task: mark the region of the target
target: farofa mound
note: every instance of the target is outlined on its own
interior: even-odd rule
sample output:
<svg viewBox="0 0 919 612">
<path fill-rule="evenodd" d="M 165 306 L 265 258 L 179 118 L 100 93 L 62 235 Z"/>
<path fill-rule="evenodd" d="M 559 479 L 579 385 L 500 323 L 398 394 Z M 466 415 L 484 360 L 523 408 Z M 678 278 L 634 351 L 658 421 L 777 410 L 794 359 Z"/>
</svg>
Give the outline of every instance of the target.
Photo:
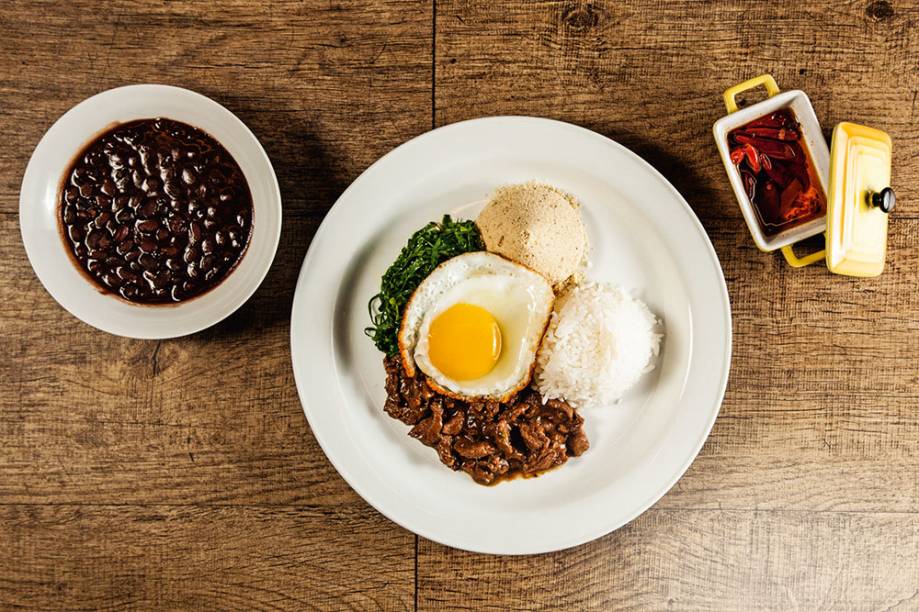
<svg viewBox="0 0 919 612">
<path fill-rule="evenodd" d="M 488 251 L 501 255 L 540 273 L 556 286 L 563 284 L 577 272 L 586 260 L 588 249 L 587 233 L 582 221 L 578 203 L 574 197 L 550 185 L 536 181 L 499 188 L 479 215 L 476 221 Z"/>
</svg>

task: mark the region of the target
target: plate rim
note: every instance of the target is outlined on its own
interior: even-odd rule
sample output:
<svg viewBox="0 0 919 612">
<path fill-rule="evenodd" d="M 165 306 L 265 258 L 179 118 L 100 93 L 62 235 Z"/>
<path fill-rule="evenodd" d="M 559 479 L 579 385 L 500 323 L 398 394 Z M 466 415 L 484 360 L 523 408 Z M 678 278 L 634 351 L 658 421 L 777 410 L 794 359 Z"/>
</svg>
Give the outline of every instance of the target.
<svg viewBox="0 0 919 612">
<path fill-rule="evenodd" d="M 733 337 L 733 319 L 729 294 L 720 260 L 704 227 L 692 208 L 675 186 L 652 165 L 636 153 L 613 139 L 587 128 L 568 122 L 550 118 L 520 115 L 496 115 L 463 120 L 438 127 L 415 136 L 391 149 L 367 167 L 341 194 L 326 214 L 312 238 L 299 272 L 292 305 L 289 337 L 291 362 L 301 407 L 314 437 L 328 460 L 349 487 L 378 512 L 401 527 L 417 535 L 446 546 L 475 553 L 505 555 L 543 554 L 567 549 L 598 539 L 630 523 L 657 503 L 682 477 L 697 457 L 709 436 L 723 404 L 732 365 Z M 620 521 L 604 524 L 586 535 L 564 540 L 550 546 L 521 547 L 504 549 L 456 543 L 422 528 L 412 527 L 385 510 L 360 486 L 355 484 L 355 477 L 329 452 L 328 441 L 317 430 L 310 418 L 304 383 L 298 373 L 300 365 L 295 334 L 299 329 L 296 320 L 298 305 L 306 294 L 307 272 L 310 263 L 316 256 L 317 246 L 342 209 L 339 205 L 356 186 L 365 180 L 368 173 L 405 147 L 414 145 L 448 131 L 465 129 L 473 125 L 504 122 L 536 122 L 579 133 L 583 136 L 600 140 L 606 145 L 633 159 L 650 172 L 680 203 L 703 242 L 718 279 L 721 290 L 717 297 L 724 314 L 724 347 L 725 362 L 717 388 L 717 404 L 711 412 L 700 436 L 693 444 L 693 451 L 662 487 L 636 506 L 636 510 Z"/>
</svg>

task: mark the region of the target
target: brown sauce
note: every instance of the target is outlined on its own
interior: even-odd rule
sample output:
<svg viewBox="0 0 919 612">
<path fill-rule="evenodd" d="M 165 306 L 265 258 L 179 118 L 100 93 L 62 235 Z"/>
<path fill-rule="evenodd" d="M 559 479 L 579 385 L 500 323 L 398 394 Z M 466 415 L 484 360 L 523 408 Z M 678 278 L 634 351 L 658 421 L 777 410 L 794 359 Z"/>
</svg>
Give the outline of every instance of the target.
<svg viewBox="0 0 919 612">
<path fill-rule="evenodd" d="M 223 146 L 207 133 L 178 121 L 158 118 L 138 120 L 118 125 L 90 142 L 78 155 L 66 173 L 60 196 L 60 220 L 65 242 L 79 267 L 101 288 L 131 302 L 154 304 L 181 302 L 201 294 L 218 285 L 242 259 L 251 237 L 253 206 L 249 187 L 241 168 Z"/>
</svg>

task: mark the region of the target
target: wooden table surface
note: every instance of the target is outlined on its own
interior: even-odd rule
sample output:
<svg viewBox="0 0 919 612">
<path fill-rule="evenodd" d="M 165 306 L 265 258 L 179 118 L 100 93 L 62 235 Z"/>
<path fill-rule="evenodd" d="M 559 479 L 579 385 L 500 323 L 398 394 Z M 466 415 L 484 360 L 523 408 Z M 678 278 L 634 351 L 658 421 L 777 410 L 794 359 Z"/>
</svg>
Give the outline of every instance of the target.
<svg viewBox="0 0 919 612">
<path fill-rule="evenodd" d="M 109 3 L 7 0 L 0 19 L 0 312 L 0 608 L 440 609 L 919 610 L 919 135 L 919 5 L 913 0 L 562 2 L 523 0 L 307 0 Z M 693 466 L 666 496 L 633 523 L 597 541 L 564 552 L 519 558 L 484 556 L 453 550 L 418 537 L 383 518 L 352 491 L 325 459 L 303 416 L 292 376 L 288 347 L 289 315 L 298 267 L 321 219 L 345 187 L 377 158 L 405 140 L 438 126 L 480 115 L 533 114 L 571 121 L 618 140 L 648 160 L 682 192 L 704 225 L 722 262 L 733 307 L 734 355 L 728 392 L 711 436 Z M 196 90 L 224 104 L 252 128 L 273 161 L 284 197 L 284 229 L 274 266 L 256 296 L 225 322 L 190 337 L 159 342 L 119 339 L 83 325 L 56 304 L 32 273 L 19 237 L 18 190 L 27 160 L 43 132 L 67 109 L 95 92 L 138 81 L 168 83 Z M 825 129 L 845 119 L 886 129 L 894 140 L 894 179 L 899 207 L 891 217 L 887 268 L 882 277 L 862 280 L 831 275 L 822 265 L 795 271 L 753 247 L 711 138 L 711 124 L 724 113 L 720 95 L 724 88 L 767 70 L 785 87 L 806 90 Z"/>
</svg>

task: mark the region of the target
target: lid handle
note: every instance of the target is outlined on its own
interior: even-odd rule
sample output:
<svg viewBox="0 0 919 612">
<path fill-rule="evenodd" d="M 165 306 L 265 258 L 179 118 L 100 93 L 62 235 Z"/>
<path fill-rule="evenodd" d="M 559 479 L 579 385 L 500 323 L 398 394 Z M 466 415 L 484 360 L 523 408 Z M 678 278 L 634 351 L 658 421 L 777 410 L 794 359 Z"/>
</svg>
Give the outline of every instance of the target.
<svg viewBox="0 0 919 612">
<path fill-rule="evenodd" d="M 869 194 L 869 202 L 874 206 L 878 208 L 885 213 L 890 213 L 895 207 L 896 199 L 894 191 L 889 186 L 878 192 Z"/>
</svg>

